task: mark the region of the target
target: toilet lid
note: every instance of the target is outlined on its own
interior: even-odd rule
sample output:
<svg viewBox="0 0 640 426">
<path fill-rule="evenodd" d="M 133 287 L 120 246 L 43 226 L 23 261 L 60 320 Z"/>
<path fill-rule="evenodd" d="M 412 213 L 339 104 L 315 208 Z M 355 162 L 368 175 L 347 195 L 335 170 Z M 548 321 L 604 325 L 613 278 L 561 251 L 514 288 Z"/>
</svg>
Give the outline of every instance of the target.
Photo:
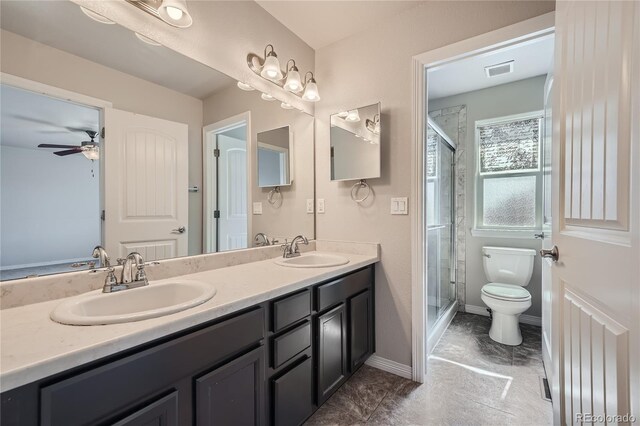
<svg viewBox="0 0 640 426">
<path fill-rule="evenodd" d="M 519 300 L 526 299 L 531 297 L 529 292 L 522 287 L 514 285 L 507 284 L 493 283 L 489 283 L 484 286 L 481 291 L 488 295 L 503 299 Z"/>
</svg>

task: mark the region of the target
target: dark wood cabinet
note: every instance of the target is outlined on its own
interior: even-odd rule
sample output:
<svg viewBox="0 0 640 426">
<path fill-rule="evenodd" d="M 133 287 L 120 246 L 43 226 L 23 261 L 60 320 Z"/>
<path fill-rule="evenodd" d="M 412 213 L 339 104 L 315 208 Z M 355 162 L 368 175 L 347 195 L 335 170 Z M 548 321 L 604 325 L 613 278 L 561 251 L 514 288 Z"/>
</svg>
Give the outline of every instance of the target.
<svg viewBox="0 0 640 426">
<path fill-rule="evenodd" d="M 355 372 L 375 349 L 373 302 L 374 298 L 373 265 L 337 278 L 311 286 L 238 312 L 171 335 L 8 391 L 1 394 L 0 424 L 4 426 L 109 425 L 127 426 L 222 425 L 300 425 Z"/>
<path fill-rule="evenodd" d="M 196 393 L 195 397 L 196 415 L 196 426 L 225 425 L 263 425 L 263 414 L 264 348 L 260 347 L 196 379 Z"/>
<path fill-rule="evenodd" d="M 314 408 L 313 399 L 313 366 L 311 358 L 305 357 L 302 362 L 295 366 L 279 377 L 272 380 L 273 394 L 273 421 L 275 425 L 282 426 L 297 426 L 303 423 L 312 413 Z"/>
<path fill-rule="evenodd" d="M 344 303 L 317 318 L 318 330 L 318 349 L 317 353 L 318 375 L 318 400 L 319 404 L 325 401 L 342 383 L 347 375 L 347 326 L 346 309 Z"/>
<path fill-rule="evenodd" d="M 371 294 L 368 290 L 358 295 L 353 297 L 348 301 L 349 321 L 349 367 L 352 372 L 361 366 L 372 353 L 373 347 L 373 310 Z"/>
<path fill-rule="evenodd" d="M 123 419 L 113 424 L 113 426 L 150 426 L 154 425 L 161 426 L 179 426 L 178 415 L 178 392 L 174 391 L 168 395 L 142 408 Z"/>
</svg>

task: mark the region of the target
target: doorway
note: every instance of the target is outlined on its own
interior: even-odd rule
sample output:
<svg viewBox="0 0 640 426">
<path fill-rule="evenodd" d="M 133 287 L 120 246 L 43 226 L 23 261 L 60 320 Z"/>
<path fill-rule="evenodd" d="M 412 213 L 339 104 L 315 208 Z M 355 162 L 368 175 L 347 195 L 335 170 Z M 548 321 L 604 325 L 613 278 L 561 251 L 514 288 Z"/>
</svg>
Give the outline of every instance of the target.
<svg viewBox="0 0 640 426">
<path fill-rule="evenodd" d="M 203 131 L 204 185 L 204 253 L 210 253 L 245 248 L 249 247 L 250 224 L 248 211 L 251 200 L 250 185 L 251 142 L 250 137 L 250 113 L 244 113 L 205 127 Z"/>
</svg>

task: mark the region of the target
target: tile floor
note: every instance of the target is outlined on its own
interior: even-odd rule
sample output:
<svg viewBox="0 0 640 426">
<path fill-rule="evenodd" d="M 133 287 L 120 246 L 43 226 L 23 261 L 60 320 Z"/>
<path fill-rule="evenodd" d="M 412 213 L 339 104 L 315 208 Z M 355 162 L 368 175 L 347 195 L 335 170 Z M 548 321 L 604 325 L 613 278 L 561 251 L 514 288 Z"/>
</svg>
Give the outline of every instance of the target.
<svg viewBox="0 0 640 426">
<path fill-rule="evenodd" d="M 523 345 L 513 347 L 499 344 L 491 340 L 488 335 L 490 320 L 486 317 L 463 313 L 458 313 L 434 350 L 428 362 L 427 382 L 421 385 L 365 365 L 357 372 L 307 421 L 306 425 L 357 425 L 361 424 L 386 425 L 552 425 L 552 412 L 551 403 L 541 398 L 540 376 L 544 376 L 541 353 L 540 327 L 522 325 Z"/>
</svg>

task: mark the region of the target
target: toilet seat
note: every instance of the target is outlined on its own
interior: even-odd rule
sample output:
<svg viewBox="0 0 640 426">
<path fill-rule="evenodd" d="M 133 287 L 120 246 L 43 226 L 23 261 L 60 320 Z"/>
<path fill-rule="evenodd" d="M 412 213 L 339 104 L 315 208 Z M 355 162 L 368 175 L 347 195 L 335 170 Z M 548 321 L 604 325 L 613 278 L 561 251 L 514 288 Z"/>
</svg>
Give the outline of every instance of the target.
<svg viewBox="0 0 640 426">
<path fill-rule="evenodd" d="M 507 301 L 526 301 L 531 299 L 530 293 L 523 287 L 515 285 L 498 283 L 489 283 L 484 285 L 481 291 L 485 296 L 495 299 Z"/>
</svg>

